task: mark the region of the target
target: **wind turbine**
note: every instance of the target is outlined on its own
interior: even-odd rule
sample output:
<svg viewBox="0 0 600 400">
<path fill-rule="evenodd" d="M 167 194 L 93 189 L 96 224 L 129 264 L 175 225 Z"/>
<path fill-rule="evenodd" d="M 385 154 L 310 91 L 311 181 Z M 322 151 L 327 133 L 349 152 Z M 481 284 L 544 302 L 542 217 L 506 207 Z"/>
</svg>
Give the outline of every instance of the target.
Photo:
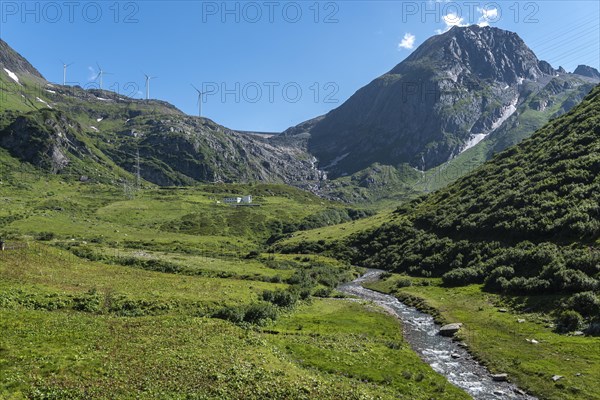
<svg viewBox="0 0 600 400">
<path fill-rule="evenodd" d="M 61 62 L 63 65 L 63 86 L 67 85 L 66 84 L 66 80 L 67 68 L 74 63 L 68 63 L 68 64 L 61 60 Z"/>
<path fill-rule="evenodd" d="M 158 78 L 159 77 L 154 76 L 150 76 L 144 73 L 145 78 L 146 82 L 146 100 L 149 100 L 150 86 L 150 80 Z"/>
<path fill-rule="evenodd" d="M 99 71 L 99 73 L 98 74 L 94 80 L 96 80 L 99 78 L 100 91 L 101 90 L 103 89 L 103 76 L 107 74 L 112 74 L 104 71 L 98 63 L 97 64 Z"/>
<path fill-rule="evenodd" d="M 201 117 L 202 113 L 202 96 L 204 93 L 202 92 L 192 84 L 191 85 L 198 93 L 198 98 L 197 102 L 199 107 L 199 111 L 198 116 Z"/>
</svg>

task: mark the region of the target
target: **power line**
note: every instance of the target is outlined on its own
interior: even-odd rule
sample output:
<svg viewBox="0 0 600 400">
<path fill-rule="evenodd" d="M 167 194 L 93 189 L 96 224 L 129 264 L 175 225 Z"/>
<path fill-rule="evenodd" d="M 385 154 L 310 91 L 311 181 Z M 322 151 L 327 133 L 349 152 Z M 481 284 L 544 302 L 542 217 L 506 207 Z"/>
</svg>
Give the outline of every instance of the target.
<svg viewBox="0 0 600 400">
<path fill-rule="evenodd" d="M 560 38 L 569 33 L 576 31 L 580 29 L 584 26 L 590 23 L 598 21 L 597 17 L 593 17 L 588 19 L 585 19 L 589 17 L 581 18 L 586 22 L 579 23 L 579 20 L 574 22 L 569 25 L 571 26 L 575 26 L 575 28 L 570 27 L 565 30 L 553 30 L 552 32 L 558 34 L 551 37 L 547 37 L 543 34 L 536 40 L 529 41 L 530 47 L 545 44 Z"/>
<path fill-rule="evenodd" d="M 573 55 L 578 54 L 583 51 L 587 51 L 591 48 L 592 48 L 595 43 L 595 40 L 592 40 L 581 45 L 571 49 L 571 50 L 561 54 L 560 56 L 556 57 L 553 58 L 553 62 L 557 62 L 568 58 L 573 58 Z"/>
<path fill-rule="evenodd" d="M 587 36 L 591 33 L 599 31 L 600 25 L 596 25 L 574 36 L 563 38 L 565 39 L 555 42 L 547 42 L 546 44 L 536 48 L 536 51 L 543 51 L 554 48 L 559 45 L 565 44 L 566 43 L 571 42 L 583 36 Z"/>
</svg>

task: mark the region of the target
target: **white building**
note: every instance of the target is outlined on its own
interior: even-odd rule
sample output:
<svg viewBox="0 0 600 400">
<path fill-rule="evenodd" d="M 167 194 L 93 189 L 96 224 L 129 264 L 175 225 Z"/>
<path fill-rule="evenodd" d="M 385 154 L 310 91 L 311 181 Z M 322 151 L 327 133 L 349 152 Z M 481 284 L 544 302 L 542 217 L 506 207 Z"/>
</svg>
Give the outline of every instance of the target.
<svg viewBox="0 0 600 400">
<path fill-rule="evenodd" d="M 251 204 L 253 200 L 251 195 L 245 195 L 247 196 L 239 197 L 240 196 L 234 197 L 228 197 L 223 199 L 223 202 L 227 204 Z"/>
<path fill-rule="evenodd" d="M 242 197 L 230 197 L 222 199 L 224 200 L 222 201 L 227 204 L 238 204 L 242 202 Z"/>
</svg>

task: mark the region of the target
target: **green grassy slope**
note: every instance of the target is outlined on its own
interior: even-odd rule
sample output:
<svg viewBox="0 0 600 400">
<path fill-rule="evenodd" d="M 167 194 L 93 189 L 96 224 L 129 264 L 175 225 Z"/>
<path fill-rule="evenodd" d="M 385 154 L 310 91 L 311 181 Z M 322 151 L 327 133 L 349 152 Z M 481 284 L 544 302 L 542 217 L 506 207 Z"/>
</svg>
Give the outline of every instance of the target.
<svg viewBox="0 0 600 400">
<path fill-rule="evenodd" d="M 121 191 L 109 185 L 65 183 L 57 179 L 36 180 L 25 172 L 2 182 L 0 200 L 3 204 L 0 224 L 10 249 L 0 255 L 0 397 L 10 399 L 56 399 L 155 398 L 191 399 L 218 398 L 427 399 L 438 396 L 450 399 L 467 399 L 465 394 L 444 380 L 408 349 L 396 320 L 376 308 L 339 299 L 322 299 L 309 294 L 324 296 L 342 280 L 355 275 L 356 271 L 340 262 L 326 258 L 257 254 L 246 260 L 246 255 L 264 239 L 223 228 L 222 236 L 183 233 L 163 229 L 166 221 L 172 222 L 193 211 L 221 218 L 241 210 L 215 204 L 213 198 L 237 190 L 256 190 L 261 218 L 274 218 L 285 208 L 287 218 L 300 218 L 323 206 L 322 201 L 295 189 L 270 185 L 243 187 L 229 186 L 139 191 L 134 199 L 127 199 Z M 225 310 L 260 310 L 266 307 L 280 316 L 275 322 L 262 318 L 255 324 L 244 322 L 238 324 L 214 318 Z M 295 287 L 309 292 L 292 307 L 270 305 L 263 300 L 265 291 L 284 294 Z M 42 238 L 45 242 L 31 241 L 31 236 Z M 214 207 L 223 207 L 219 214 L 212 212 Z"/>
</svg>

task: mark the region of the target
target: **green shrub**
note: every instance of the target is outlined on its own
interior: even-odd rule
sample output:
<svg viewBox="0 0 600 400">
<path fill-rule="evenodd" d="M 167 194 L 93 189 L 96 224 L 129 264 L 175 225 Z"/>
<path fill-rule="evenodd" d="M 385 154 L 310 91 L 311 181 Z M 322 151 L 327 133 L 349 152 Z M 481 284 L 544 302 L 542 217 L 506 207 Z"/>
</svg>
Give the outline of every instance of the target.
<svg viewBox="0 0 600 400">
<path fill-rule="evenodd" d="M 244 257 L 247 259 L 255 259 L 259 257 L 260 256 L 260 252 L 256 251 L 251 251 Z"/>
<path fill-rule="evenodd" d="M 559 290 L 567 292 L 578 292 L 594 290 L 597 286 L 596 280 L 588 276 L 583 271 L 568 269 L 563 269 L 556 272 L 554 276 L 554 279 Z"/>
<path fill-rule="evenodd" d="M 589 291 L 575 294 L 568 299 L 567 302 L 568 308 L 576 311 L 582 315 L 588 317 L 596 317 L 600 316 L 600 298 L 593 292 Z"/>
<path fill-rule="evenodd" d="M 412 286 L 412 281 L 410 278 L 406 277 L 401 277 L 396 281 L 395 286 L 398 289 Z"/>
<path fill-rule="evenodd" d="M 320 288 L 316 290 L 315 290 L 313 294 L 314 297 L 326 298 L 331 296 L 332 290 L 333 289 L 327 288 Z"/>
<path fill-rule="evenodd" d="M 37 240 L 42 241 L 50 241 L 54 239 L 55 239 L 56 236 L 55 233 L 51 232 L 40 232 L 36 237 Z"/>
<path fill-rule="evenodd" d="M 74 297 L 73 301 L 74 301 L 73 309 L 80 311 L 94 313 L 98 313 L 101 309 L 102 301 L 102 297 L 94 288 L 88 292 L 80 296 Z"/>
<path fill-rule="evenodd" d="M 575 331 L 581 329 L 584 321 L 582 316 L 577 312 L 573 310 L 568 310 L 561 313 L 556 320 L 556 327 L 557 331 L 563 333 Z"/>
<path fill-rule="evenodd" d="M 229 321 L 235 323 L 239 323 L 244 320 L 245 312 L 242 308 L 234 306 L 227 306 L 219 310 L 212 315 L 213 317 Z"/>
<path fill-rule="evenodd" d="M 469 268 L 458 268 L 450 271 L 444 274 L 442 278 L 444 284 L 450 286 L 457 286 L 466 285 L 474 283 L 481 283 L 483 276 L 483 272 L 474 268 L 467 267 Z"/>
<path fill-rule="evenodd" d="M 508 289 L 508 285 L 509 279 L 513 277 L 515 272 L 514 268 L 506 266 L 501 266 L 492 270 L 491 272 L 485 280 L 485 288 L 489 290 L 496 290 L 505 291 Z"/>
<path fill-rule="evenodd" d="M 221 319 L 236 323 L 240 323 L 244 322 L 259 325 L 268 320 L 275 320 L 277 316 L 277 310 L 272 304 L 265 302 L 261 302 L 245 306 L 228 306 L 224 307 L 213 314 L 212 317 Z"/>
<path fill-rule="evenodd" d="M 288 291 L 281 290 L 273 291 L 266 290 L 262 294 L 262 299 L 275 305 L 281 307 L 291 307 L 296 303 L 298 299 L 297 295 Z"/>
<path fill-rule="evenodd" d="M 589 325 L 585 332 L 586 332 L 586 334 L 593 336 L 600 336 L 600 321 L 592 321 Z"/>
<path fill-rule="evenodd" d="M 277 315 L 276 309 L 269 303 L 266 303 L 256 303 L 248 306 L 245 312 L 243 320 L 246 322 L 259 325 L 263 323 L 267 320 L 275 320 Z"/>
<path fill-rule="evenodd" d="M 385 280 L 390 278 L 391 276 L 392 278 L 392 273 L 388 272 L 385 272 L 380 275 L 380 279 Z"/>
</svg>

